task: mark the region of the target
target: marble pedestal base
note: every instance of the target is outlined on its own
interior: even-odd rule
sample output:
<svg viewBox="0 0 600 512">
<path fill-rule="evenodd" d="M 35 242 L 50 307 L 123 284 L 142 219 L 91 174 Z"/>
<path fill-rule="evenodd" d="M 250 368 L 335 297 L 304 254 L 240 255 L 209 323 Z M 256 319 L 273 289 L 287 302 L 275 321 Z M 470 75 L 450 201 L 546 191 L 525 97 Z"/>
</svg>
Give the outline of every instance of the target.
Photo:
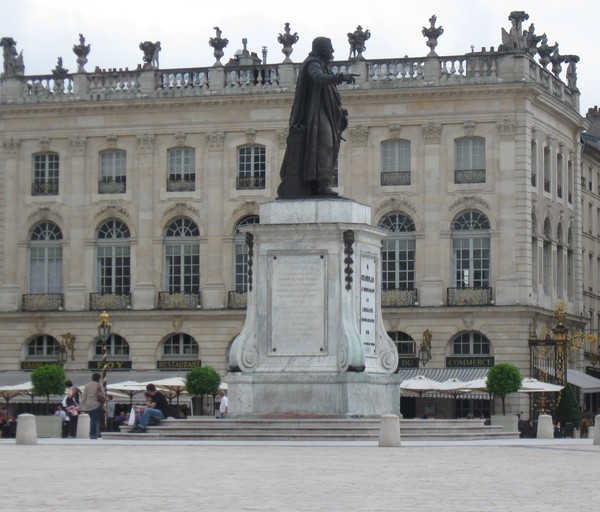
<svg viewBox="0 0 600 512">
<path fill-rule="evenodd" d="M 268 373 L 230 373 L 227 378 L 230 401 L 229 407 L 232 417 L 359 417 L 379 416 L 383 414 L 399 414 L 400 392 L 398 374 L 376 375 L 364 373 Z"/>
</svg>

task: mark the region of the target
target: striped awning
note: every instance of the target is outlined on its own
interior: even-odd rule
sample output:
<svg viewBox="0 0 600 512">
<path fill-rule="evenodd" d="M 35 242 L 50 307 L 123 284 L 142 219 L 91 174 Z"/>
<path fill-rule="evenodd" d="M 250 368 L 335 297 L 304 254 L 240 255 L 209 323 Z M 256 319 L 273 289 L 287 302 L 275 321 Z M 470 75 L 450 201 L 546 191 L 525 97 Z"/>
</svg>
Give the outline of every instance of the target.
<svg viewBox="0 0 600 512">
<path fill-rule="evenodd" d="M 422 375 L 429 379 L 441 382 L 454 378 L 464 382 L 486 378 L 490 368 L 408 368 L 398 370 L 398 375 L 401 377 L 402 381 Z M 460 398 L 471 399 L 488 399 L 490 394 L 483 392 L 470 392 L 460 396 Z M 428 393 L 426 397 L 433 398 L 449 398 L 449 395 L 445 393 Z"/>
</svg>

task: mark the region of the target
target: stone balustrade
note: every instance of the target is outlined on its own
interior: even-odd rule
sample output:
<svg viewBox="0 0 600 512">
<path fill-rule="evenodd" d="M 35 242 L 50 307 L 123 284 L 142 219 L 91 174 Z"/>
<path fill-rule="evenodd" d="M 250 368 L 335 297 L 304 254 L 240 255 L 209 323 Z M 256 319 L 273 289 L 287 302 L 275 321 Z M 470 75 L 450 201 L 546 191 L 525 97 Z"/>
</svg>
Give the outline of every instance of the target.
<svg viewBox="0 0 600 512">
<path fill-rule="evenodd" d="M 212 95 L 232 95 L 252 93 L 277 93 L 293 91 L 301 63 L 290 63 L 263 65 L 228 65 L 221 67 L 189 68 L 158 70 L 149 69 L 125 70 L 98 70 L 93 73 L 68 74 L 62 77 L 46 75 L 2 77 L 0 93 L 0 102 L 4 104 L 18 104 L 81 101 L 130 100 L 140 98 L 161 98 Z M 439 87 L 465 84 L 474 86 L 498 83 L 512 83 L 533 82 L 539 84 L 546 92 L 575 110 L 579 110 L 579 92 L 570 88 L 559 78 L 523 52 L 496 52 L 491 50 L 452 56 L 435 56 L 357 61 L 339 61 L 331 63 L 333 72 L 354 73 L 358 75 L 355 85 L 341 84 L 341 89 L 381 89 L 411 87 Z"/>
</svg>

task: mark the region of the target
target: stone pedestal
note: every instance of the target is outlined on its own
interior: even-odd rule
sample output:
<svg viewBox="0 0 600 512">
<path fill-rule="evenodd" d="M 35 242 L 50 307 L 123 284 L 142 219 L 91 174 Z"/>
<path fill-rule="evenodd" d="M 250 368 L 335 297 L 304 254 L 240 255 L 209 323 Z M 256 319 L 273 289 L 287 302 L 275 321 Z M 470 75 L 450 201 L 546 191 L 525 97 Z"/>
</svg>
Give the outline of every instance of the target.
<svg viewBox="0 0 600 512">
<path fill-rule="evenodd" d="M 546 414 L 542 414 L 538 416 L 537 439 L 554 439 L 554 429 L 551 416 Z"/>
<path fill-rule="evenodd" d="M 247 322 L 230 350 L 229 405 L 231 416 L 275 415 L 324 416 L 377 416 L 383 414 L 399 414 L 399 377 L 393 373 L 397 366 L 397 349 L 385 332 L 380 310 L 380 248 L 385 232 L 370 225 L 370 207 L 348 200 L 317 198 L 301 200 L 280 200 L 260 205 L 261 224 L 249 227 L 251 289 L 248 293 Z"/>
<path fill-rule="evenodd" d="M 401 447 L 400 419 L 399 416 L 393 415 L 385 415 L 381 417 L 380 430 L 378 442 L 378 447 Z"/>
<path fill-rule="evenodd" d="M 90 416 L 86 413 L 80 413 L 78 417 L 76 436 L 78 438 L 82 438 L 87 439 L 90 435 Z"/>
<path fill-rule="evenodd" d="M 593 428 L 593 445 L 600 445 L 600 415 L 595 416 L 595 424 Z"/>
<path fill-rule="evenodd" d="M 34 415 L 28 414 L 21 414 L 18 416 L 16 436 L 16 444 L 29 445 L 37 444 L 37 438 L 36 419 Z"/>
</svg>

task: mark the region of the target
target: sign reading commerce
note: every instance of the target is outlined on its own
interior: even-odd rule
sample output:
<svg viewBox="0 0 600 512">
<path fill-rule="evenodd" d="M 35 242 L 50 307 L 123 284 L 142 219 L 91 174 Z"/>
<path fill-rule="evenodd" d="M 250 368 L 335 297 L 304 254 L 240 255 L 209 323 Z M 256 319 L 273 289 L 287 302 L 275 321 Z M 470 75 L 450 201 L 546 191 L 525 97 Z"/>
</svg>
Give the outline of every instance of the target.
<svg viewBox="0 0 600 512">
<path fill-rule="evenodd" d="M 202 366 L 201 360 L 161 360 L 157 362 L 157 369 L 164 370 L 168 370 L 191 369 Z"/>
<path fill-rule="evenodd" d="M 478 356 L 480 357 L 446 357 L 446 368 L 457 368 L 480 367 L 490 367 L 494 366 L 494 357 Z"/>
</svg>

